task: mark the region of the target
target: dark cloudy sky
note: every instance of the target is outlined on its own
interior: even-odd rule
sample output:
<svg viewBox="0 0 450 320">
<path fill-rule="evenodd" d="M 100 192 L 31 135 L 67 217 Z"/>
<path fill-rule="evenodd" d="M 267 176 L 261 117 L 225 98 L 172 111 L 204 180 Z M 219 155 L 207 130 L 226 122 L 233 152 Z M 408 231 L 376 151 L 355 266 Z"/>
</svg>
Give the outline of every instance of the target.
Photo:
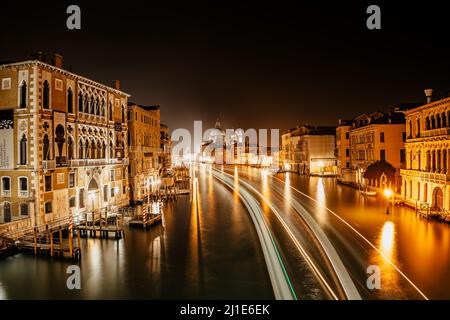
<svg viewBox="0 0 450 320">
<path fill-rule="evenodd" d="M 194 120 L 202 120 L 211 127 L 219 114 L 226 127 L 287 128 L 303 123 L 331 125 L 336 124 L 338 118 L 350 118 L 360 113 L 382 109 L 403 102 L 423 100 L 423 88 L 431 87 L 438 91 L 450 90 L 450 25 L 447 9 L 439 2 L 395 1 L 396 6 L 382 2 L 352 1 L 314 1 L 315 5 L 298 2 L 273 1 L 269 3 L 236 1 L 183 1 L 181 5 L 171 1 L 119 2 L 96 1 L 84 2 L 74 1 L 33 1 L 28 4 L 18 1 L 2 2 L 0 11 L 9 12 L 0 19 L 0 60 L 20 60 L 28 58 L 35 51 L 58 52 L 64 56 L 64 64 L 72 66 L 74 72 L 108 84 L 115 79 L 121 79 L 123 90 L 132 95 L 132 101 L 142 104 L 160 104 L 162 109 L 162 120 L 172 128 L 191 127 Z M 70 31 L 66 29 L 66 7 L 70 4 L 79 4 L 82 11 L 82 31 Z M 366 7 L 374 3 L 380 5 L 382 12 L 382 30 L 372 31 L 366 28 Z"/>
</svg>

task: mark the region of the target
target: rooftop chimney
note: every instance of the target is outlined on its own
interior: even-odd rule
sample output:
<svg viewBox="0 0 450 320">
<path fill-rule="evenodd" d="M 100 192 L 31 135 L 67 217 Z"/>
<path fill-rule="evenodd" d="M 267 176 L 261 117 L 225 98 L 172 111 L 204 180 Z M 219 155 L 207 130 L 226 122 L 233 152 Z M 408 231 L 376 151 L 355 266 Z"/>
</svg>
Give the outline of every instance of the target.
<svg viewBox="0 0 450 320">
<path fill-rule="evenodd" d="M 425 89 L 424 91 L 427 98 L 427 104 L 430 103 L 431 103 L 433 93 L 433 89 Z"/>
<path fill-rule="evenodd" d="M 52 62 L 54 66 L 58 68 L 62 68 L 63 60 L 63 56 L 59 54 L 55 53 L 53 55 L 53 60 Z"/>
<path fill-rule="evenodd" d="M 120 90 L 120 80 L 115 80 L 114 79 L 113 84 L 114 89 L 119 90 Z"/>
</svg>

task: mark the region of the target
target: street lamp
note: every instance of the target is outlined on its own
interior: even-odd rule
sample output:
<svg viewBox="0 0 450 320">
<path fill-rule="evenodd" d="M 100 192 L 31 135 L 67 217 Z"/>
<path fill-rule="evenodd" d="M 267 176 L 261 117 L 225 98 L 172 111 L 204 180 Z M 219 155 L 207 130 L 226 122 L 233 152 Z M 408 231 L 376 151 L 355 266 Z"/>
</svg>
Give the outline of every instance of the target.
<svg viewBox="0 0 450 320">
<path fill-rule="evenodd" d="M 388 188 L 387 187 L 384 191 L 384 194 L 387 200 L 387 206 L 386 213 L 389 214 L 389 201 L 392 197 L 392 202 L 394 202 L 394 199 L 392 190 Z M 391 206 L 394 207 L 394 204 Z"/>
</svg>

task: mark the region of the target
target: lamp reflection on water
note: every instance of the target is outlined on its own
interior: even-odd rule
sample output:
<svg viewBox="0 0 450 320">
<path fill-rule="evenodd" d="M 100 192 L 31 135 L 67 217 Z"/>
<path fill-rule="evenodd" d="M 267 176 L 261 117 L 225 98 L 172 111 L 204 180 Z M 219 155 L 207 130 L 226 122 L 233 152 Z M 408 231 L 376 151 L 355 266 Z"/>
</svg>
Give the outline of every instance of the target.
<svg viewBox="0 0 450 320">
<path fill-rule="evenodd" d="M 395 227 L 392 221 L 387 221 L 383 226 L 381 234 L 380 245 L 380 250 L 384 255 L 390 259 L 392 258 L 393 253 L 394 241 L 394 237 Z"/>
</svg>

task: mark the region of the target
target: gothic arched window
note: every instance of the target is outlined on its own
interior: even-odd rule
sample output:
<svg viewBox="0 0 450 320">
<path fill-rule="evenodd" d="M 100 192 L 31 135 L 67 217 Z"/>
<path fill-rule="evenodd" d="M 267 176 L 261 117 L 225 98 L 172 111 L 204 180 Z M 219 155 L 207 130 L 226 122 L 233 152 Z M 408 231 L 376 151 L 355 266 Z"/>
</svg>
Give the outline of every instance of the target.
<svg viewBox="0 0 450 320">
<path fill-rule="evenodd" d="M 95 159 L 96 157 L 96 145 L 94 140 L 92 140 L 91 147 L 91 159 Z"/>
<path fill-rule="evenodd" d="M 73 106 L 73 93 L 71 88 L 69 88 L 67 94 L 67 103 L 68 113 L 74 113 Z"/>
<path fill-rule="evenodd" d="M 42 96 L 43 102 L 43 108 L 48 109 L 50 106 L 50 86 L 47 80 L 45 80 L 43 84 L 43 98 Z"/>
<path fill-rule="evenodd" d="M 23 81 L 20 87 L 20 103 L 19 107 L 22 108 L 26 108 L 27 106 L 27 85 L 25 81 Z"/>
<path fill-rule="evenodd" d="M 25 134 L 23 134 L 21 139 L 20 142 L 20 165 L 26 165 L 27 161 L 27 139 Z"/>
<path fill-rule="evenodd" d="M 83 98 L 83 94 L 80 92 L 78 96 L 78 108 L 79 112 L 83 112 L 83 103 L 84 99 Z"/>
<path fill-rule="evenodd" d="M 71 160 L 74 158 L 73 151 L 74 153 L 73 139 L 70 137 L 69 136 L 68 143 L 68 159 Z"/>
<path fill-rule="evenodd" d="M 101 114 L 100 114 L 103 118 L 105 115 L 105 102 L 103 99 L 101 107 Z"/>
<path fill-rule="evenodd" d="M 43 140 L 43 160 L 50 160 L 50 142 L 47 134 L 45 134 Z"/>
<path fill-rule="evenodd" d="M 84 98 L 84 113 L 88 114 L 89 112 L 89 99 L 87 93 Z"/>
<path fill-rule="evenodd" d="M 100 114 L 100 104 L 99 99 L 97 96 L 95 109 L 96 113 L 95 113 L 98 117 Z"/>
<path fill-rule="evenodd" d="M 83 153 L 84 149 L 83 151 L 83 141 L 81 140 L 80 139 L 78 148 L 79 153 L 79 157 L 77 158 L 82 159 L 84 158 Z"/>
<path fill-rule="evenodd" d="M 109 120 L 112 121 L 113 121 L 113 106 L 111 101 L 109 104 Z"/>
<path fill-rule="evenodd" d="M 91 97 L 90 104 L 90 114 L 95 114 L 95 108 L 94 97 Z"/>
</svg>

